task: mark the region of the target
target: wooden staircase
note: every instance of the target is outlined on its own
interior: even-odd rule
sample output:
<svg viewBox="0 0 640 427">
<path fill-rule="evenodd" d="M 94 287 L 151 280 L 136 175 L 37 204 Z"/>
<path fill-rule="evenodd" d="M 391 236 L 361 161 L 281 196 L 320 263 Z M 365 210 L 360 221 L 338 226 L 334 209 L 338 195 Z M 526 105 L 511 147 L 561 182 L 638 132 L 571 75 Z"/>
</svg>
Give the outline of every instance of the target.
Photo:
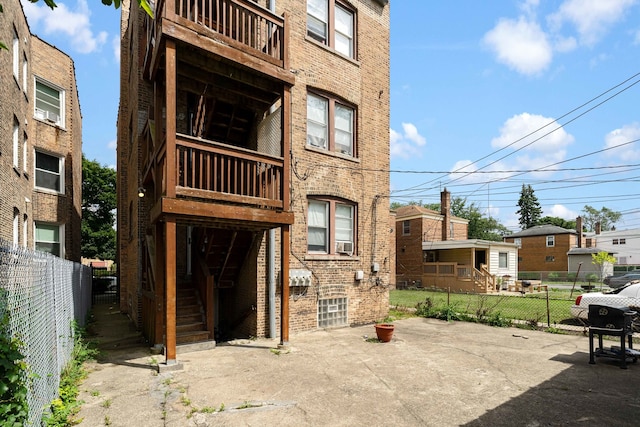
<svg viewBox="0 0 640 427">
<path fill-rule="evenodd" d="M 196 289 L 189 284 L 178 286 L 176 297 L 176 338 L 177 344 L 184 344 L 205 341 L 211 339 L 213 334 L 206 330 L 205 316 L 202 303 Z"/>
</svg>

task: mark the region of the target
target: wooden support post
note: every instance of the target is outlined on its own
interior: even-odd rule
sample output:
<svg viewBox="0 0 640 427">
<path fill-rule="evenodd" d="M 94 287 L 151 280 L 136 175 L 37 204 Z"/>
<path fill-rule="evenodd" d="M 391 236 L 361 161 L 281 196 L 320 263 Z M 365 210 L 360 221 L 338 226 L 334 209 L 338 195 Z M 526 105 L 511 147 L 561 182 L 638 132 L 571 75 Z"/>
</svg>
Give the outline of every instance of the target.
<svg viewBox="0 0 640 427">
<path fill-rule="evenodd" d="M 166 134 L 166 162 L 165 166 L 166 170 L 166 193 L 167 197 L 176 197 L 176 191 L 177 162 L 176 147 L 176 95 L 177 63 L 175 42 L 168 40 L 166 41 L 165 62 L 165 92 Z"/>
<path fill-rule="evenodd" d="M 166 315 L 165 319 L 166 329 L 166 346 L 165 353 L 167 366 L 176 362 L 176 222 L 169 221 L 165 223 L 165 243 L 166 241 L 165 252 L 166 256 L 165 263 L 165 278 L 166 284 L 165 295 Z"/>
<path fill-rule="evenodd" d="M 289 340 L 289 270 L 290 248 L 290 225 L 285 225 L 281 227 L 281 292 L 281 320 L 280 345 L 287 345 Z"/>
<path fill-rule="evenodd" d="M 166 282 L 165 281 L 165 271 L 163 267 L 165 264 L 165 251 L 164 224 L 159 222 L 155 226 L 155 234 L 154 238 L 155 244 L 155 249 L 154 270 L 156 275 L 155 288 L 154 332 L 154 347 L 160 347 L 164 342 L 164 332 L 165 309 L 164 298 Z"/>
</svg>

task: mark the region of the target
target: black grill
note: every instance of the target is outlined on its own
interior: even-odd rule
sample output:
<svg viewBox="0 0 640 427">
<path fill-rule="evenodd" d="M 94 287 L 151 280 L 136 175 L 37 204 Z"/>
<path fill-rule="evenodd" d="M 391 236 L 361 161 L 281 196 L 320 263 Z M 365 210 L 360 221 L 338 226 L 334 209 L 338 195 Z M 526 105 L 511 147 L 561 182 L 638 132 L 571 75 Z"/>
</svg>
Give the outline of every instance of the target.
<svg viewBox="0 0 640 427">
<path fill-rule="evenodd" d="M 589 305 L 588 318 L 591 326 L 589 328 L 590 350 L 590 363 L 595 364 L 595 356 L 613 357 L 619 359 L 621 363 L 621 368 L 626 369 L 626 363 L 629 358 L 635 363 L 640 355 L 640 352 L 633 350 L 632 331 L 632 320 L 636 313 L 628 307 L 612 307 L 601 305 Z M 602 335 L 615 336 L 620 337 L 620 346 L 613 346 L 609 349 L 604 349 Z M 594 335 L 598 335 L 598 339 L 599 347 L 594 350 L 593 341 Z M 626 346 L 625 338 L 628 338 L 628 346 Z"/>
</svg>

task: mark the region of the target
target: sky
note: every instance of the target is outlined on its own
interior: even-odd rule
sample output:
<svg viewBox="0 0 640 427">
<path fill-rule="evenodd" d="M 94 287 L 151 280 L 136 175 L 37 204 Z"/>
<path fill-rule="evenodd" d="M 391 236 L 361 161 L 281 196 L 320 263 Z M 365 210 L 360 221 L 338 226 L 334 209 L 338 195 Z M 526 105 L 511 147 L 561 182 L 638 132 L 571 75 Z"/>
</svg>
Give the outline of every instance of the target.
<svg viewBox="0 0 640 427">
<path fill-rule="evenodd" d="M 446 189 L 514 231 L 519 231 L 517 202 L 523 185 L 531 185 L 544 214 L 574 221 L 587 205 L 599 210 L 604 207 L 622 213 L 617 229 L 640 228 L 640 19 L 640 0 L 449 0 L 445 1 L 391 0 L 391 122 L 390 137 L 391 159 L 390 202 L 439 203 L 441 190 Z M 64 0 L 53 13 L 41 2 L 34 4 L 21 0 L 32 32 L 74 58 L 83 122 L 83 151 L 86 157 L 113 168 L 116 163 L 116 124 L 119 90 L 119 10 L 101 4 L 100 0 Z"/>
</svg>

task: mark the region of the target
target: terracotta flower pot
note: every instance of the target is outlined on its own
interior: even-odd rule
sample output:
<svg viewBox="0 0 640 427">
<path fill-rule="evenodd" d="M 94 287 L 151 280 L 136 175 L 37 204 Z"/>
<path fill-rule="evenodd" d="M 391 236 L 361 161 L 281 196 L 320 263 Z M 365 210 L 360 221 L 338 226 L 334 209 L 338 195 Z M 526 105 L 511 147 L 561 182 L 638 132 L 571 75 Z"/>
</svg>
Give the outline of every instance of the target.
<svg viewBox="0 0 640 427">
<path fill-rule="evenodd" d="M 376 324 L 375 326 L 377 337 L 380 341 L 385 342 L 389 342 L 391 339 L 393 335 L 394 329 L 394 325 L 392 324 Z"/>
</svg>

